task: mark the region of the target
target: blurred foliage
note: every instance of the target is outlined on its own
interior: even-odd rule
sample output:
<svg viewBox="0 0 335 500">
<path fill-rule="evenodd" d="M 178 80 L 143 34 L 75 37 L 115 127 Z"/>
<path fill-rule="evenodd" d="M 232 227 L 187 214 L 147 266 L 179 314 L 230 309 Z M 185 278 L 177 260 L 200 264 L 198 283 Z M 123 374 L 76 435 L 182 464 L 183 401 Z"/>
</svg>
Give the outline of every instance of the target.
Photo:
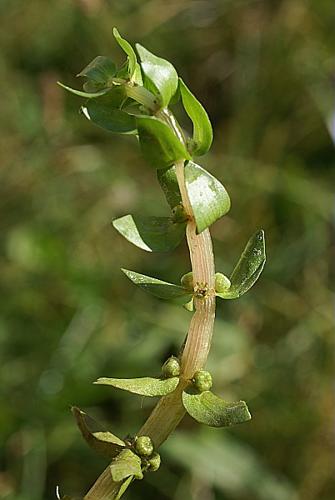
<svg viewBox="0 0 335 500">
<path fill-rule="evenodd" d="M 186 244 L 171 254 L 147 254 L 129 244 L 109 225 L 112 218 L 129 213 L 169 213 L 152 170 L 145 165 L 134 138 L 114 136 L 94 127 L 77 113 L 81 100 L 56 86 L 57 79 L 75 86 L 74 75 L 97 55 L 113 55 L 118 62 L 123 58 L 112 37 L 112 27 L 174 63 L 181 76 L 207 108 L 215 129 L 214 147 L 203 164 L 226 185 L 233 203 L 231 212 L 212 227 L 218 270 L 228 275 L 248 238 L 259 226 L 266 230 L 268 261 L 259 284 L 239 301 L 219 302 L 213 349 L 207 366 L 214 373 L 214 391 L 228 399 L 245 398 L 254 416 L 251 422 L 230 430 L 205 429 L 186 417 L 174 436 L 162 447 L 163 467 L 129 490 L 129 499 L 253 500 L 332 500 L 335 495 L 334 464 L 334 178 L 335 102 L 334 85 L 335 13 L 333 0 L 141 0 L 1 0 L 0 67 L 1 82 L 0 259 L 1 447 L 0 497 L 9 500 L 52 500 L 58 483 L 64 493 L 84 493 L 107 463 L 93 455 L 80 437 L 68 408 L 73 404 L 82 407 L 120 436 L 137 430 L 150 411 L 153 402 L 90 383 L 100 376 L 157 376 L 161 362 L 181 344 L 191 316 L 185 310 L 151 297 L 132 286 L 119 270 L 122 266 L 172 282 L 189 270 Z"/>
</svg>

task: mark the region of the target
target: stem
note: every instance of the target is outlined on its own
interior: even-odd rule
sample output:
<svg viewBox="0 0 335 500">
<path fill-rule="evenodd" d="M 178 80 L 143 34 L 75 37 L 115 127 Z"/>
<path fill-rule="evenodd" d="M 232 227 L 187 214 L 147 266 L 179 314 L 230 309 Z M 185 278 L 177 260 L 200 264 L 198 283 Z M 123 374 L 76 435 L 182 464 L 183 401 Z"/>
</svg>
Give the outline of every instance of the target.
<svg viewBox="0 0 335 500">
<path fill-rule="evenodd" d="M 156 449 L 160 446 L 175 429 L 185 414 L 185 410 L 182 404 L 182 392 L 189 383 L 195 372 L 202 368 L 206 363 L 211 344 L 215 315 L 215 293 L 214 289 L 215 275 L 214 258 L 210 233 L 208 229 L 199 234 L 196 233 L 196 226 L 191 205 L 188 197 L 184 175 L 184 161 L 176 163 L 176 172 L 183 205 L 189 219 L 186 230 L 186 234 L 190 255 L 194 282 L 207 286 L 208 292 L 204 298 L 194 298 L 195 312 L 191 320 L 181 360 L 181 368 L 180 383 L 174 392 L 166 396 L 162 397 L 138 433 L 138 435 L 149 435 L 153 441 Z M 83 500 L 110 500 L 115 499 L 121 483 L 114 483 L 108 466 L 86 495 Z M 169 123 L 178 137 L 183 139 L 169 115 Z"/>
<path fill-rule="evenodd" d="M 194 298 L 195 309 L 196 309 L 191 321 L 185 346 L 183 351 L 181 372 L 184 379 L 189 379 L 193 377 L 194 373 L 205 365 L 210 348 L 213 330 L 215 315 L 215 273 L 214 258 L 210 233 L 208 229 L 199 234 L 196 233 L 196 226 L 191 205 L 187 193 L 184 175 L 184 167 L 183 162 L 176 163 L 176 173 L 181 194 L 184 208 L 190 219 L 187 225 L 186 232 L 187 241 L 190 253 L 194 284 L 205 284 L 208 288 L 208 293 L 206 297 L 202 299 Z"/>
</svg>

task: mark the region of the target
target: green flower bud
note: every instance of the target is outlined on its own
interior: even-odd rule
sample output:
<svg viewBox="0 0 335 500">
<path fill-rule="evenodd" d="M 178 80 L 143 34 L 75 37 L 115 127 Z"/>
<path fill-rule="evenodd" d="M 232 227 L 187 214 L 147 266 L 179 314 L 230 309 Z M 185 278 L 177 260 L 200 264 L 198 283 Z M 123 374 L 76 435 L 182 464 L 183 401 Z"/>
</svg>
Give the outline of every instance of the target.
<svg viewBox="0 0 335 500">
<path fill-rule="evenodd" d="M 160 466 L 161 462 L 161 458 L 159 454 L 156 452 L 154 453 L 153 453 L 152 457 L 148 459 L 148 463 L 149 467 L 148 470 L 154 472 L 158 470 Z"/>
<path fill-rule="evenodd" d="M 172 356 L 163 364 L 162 369 L 162 373 L 164 377 L 169 378 L 179 376 L 180 372 L 180 365 L 179 361 L 176 357 Z"/>
<path fill-rule="evenodd" d="M 193 296 L 192 298 L 188 303 L 184 304 L 183 305 L 184 309 L 186 309 L 188 311 L 193 312 L 194 308 L 194 301 Z"/>
<path fill-rule="evenodd" d="M 225 292 L 226 291 L 230 288 L 231 284 L 231 283 L 228 277 L 221 273 L 216 273 L 215 276 L 215 288 L 216 292 L 221 293 Z"/>
<path fill-rule="evenodd" d="M 140 436 L 136 439 L 135 444 L 135 450 L 138 454 L 139 455 L 145 457 L 149 457 L 152 455 L 154 448 L 151 438 L 148 436 Z"/>
<path fill-rule="evenodd" d="M 193 281 L 193 273 L 191 272 L 188 273 L 182 276 L 181 281 L 181 285 L 188 290 L 193 291 L 194 286 Z"/>
<path fill-rule="evenodd" d="M 193 382 L 196 388 L 199 392 L 202 392 L 210 390 L 212 386 L 212 378 L 211 374 L 207 371 L 203 370 L 200 370 L 195 373 L 193 378 Z"/>
</svg>

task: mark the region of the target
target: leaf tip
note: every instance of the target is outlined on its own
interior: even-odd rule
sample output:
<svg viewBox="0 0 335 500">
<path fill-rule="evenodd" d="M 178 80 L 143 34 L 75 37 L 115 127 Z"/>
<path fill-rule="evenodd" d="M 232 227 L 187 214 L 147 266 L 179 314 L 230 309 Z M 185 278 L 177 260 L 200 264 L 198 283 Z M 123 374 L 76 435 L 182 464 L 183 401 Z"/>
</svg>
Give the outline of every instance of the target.
<svg viewBox="0 0 335 500">
<path fill-rule="evenodd" d="M 114 38 L 116 38 L 116 39 L 121 37 L 121 36 L 117 28 L 115 27 L 114 26 L 112 31 Z"/>
<path fill-rule="evenodd" d="M 261 230 L 256 231 L 255 236 L 257 238 L 261 241 L 265 240 L 265 231 L 263 229 L 259 229 Z"/>
<path fill-rule="evenodd" d="M 139 53 L 146 51 L 146 50 L 141 44 L 137 43 L 136 42 L 135 47 L 136 49 L 139 54 L 140 56 L 141 54 Z"/>
<path fill-rule="evenodd" d="M 80 109 L 80 113 L 84 115 L 90 122 L 91 120 L 91 118 L 89 114 L 88 109 L 86 106 L 81 106 Z"/>
<path fill-rule="evenodd" d="M 240 409 L 241 421 L 237 423 L 243 423 L 251 420 L 252 418 L 250 411 L 246 402 L 241 400 L 238 404 L 240 407 Z"/>
</svg>

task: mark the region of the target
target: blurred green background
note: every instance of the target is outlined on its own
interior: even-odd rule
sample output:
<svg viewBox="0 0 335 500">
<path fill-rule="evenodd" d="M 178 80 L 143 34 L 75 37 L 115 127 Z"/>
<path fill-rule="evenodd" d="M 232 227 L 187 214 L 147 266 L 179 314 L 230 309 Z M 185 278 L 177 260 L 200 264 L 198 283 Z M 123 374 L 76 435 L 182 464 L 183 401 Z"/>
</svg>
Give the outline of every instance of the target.
<svg viewBox="0 0 335 500">
<path fill-rule="evenodd" d="M 150 255 L 132 246 L 110 227 L 111 218 L 129 213 L 169 213 L 153 170 L 142 161 L 135 138 L 113 136 L 86 121 L 78 112 L 82 99 L 65 93 L 56 83 L 58 79 L 72 86 L 80 86 L 73 76 L 97 55 L 112 55 L 118 63 L 124 59 L 111 34 L 115 25 L 125 37 L 170 60 L 208 110 L 215 129 L 214 146 L 202 163 L 227 187 L 233 201 L 231 212 L 212 227 L 218 271 L 229 273 L 251 233 L 262 226 L 266 231 L 268 261 L 259 283 L 243 299 L 218 303 L 214 342 L 208 366 L 215 377 L 215 391 L 227 399 L 242 398 L 248 401 L 254 420 L 230 430 L 207 429 L 186 418 L 162 448 L 163 465 L 159 471 L 134 485 L 128 494 L 128 499 L 195 500 L 330 500 L 335 498 L 334 332 L 335 108 L 335 8 L 333 0 L 171 0 L 1 0 L 0 62 L 1 90 L 0 161 L 0 381 L 0 458 L 0 498 L 8 500 L 52 500 L 58 483 L 63 493 L 83 495 L 107 463 L 90 452 L 79 435 L 69 410 L 71 404 L 79 405 L 120 436 L 137 431 L 152 408 L 153 402 L 90 383 L 99 376 L 156 376 L 163 360 L 180 346 L 191 316 L 186 311 L 140 292 L 120 273 L 120 266 L 173 281 L 190 269 L 186 244 L 173 253 Z"/>
</svg>

